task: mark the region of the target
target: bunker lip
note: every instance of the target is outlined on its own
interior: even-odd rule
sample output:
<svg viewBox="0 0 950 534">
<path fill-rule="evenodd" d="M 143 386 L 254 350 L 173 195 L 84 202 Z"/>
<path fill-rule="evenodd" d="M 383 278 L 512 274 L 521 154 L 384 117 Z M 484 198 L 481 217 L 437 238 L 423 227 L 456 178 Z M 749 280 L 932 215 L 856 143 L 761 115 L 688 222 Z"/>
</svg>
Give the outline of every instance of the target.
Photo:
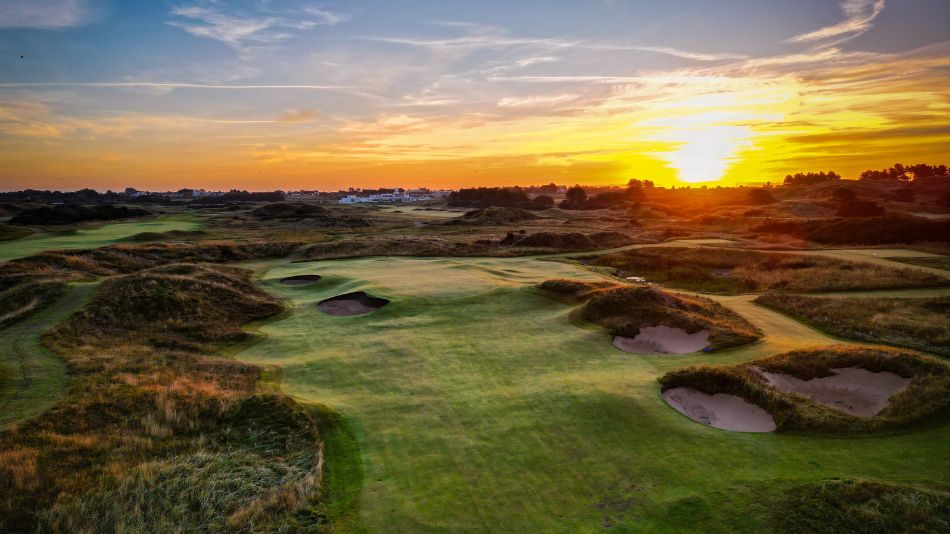
<svg viewBox="0 0 950 534">
<path fill-rule="evenodd" d="M 880 413 L 886 406 L 890 398 L 906 388 L 912 380 L 888 371 L 873 372 L 857 367 L 844 368 L 832 368 L 833 375 L 805 380 L 783 373 L 774 373 L 755 368 L 771 386 L 783 392 L 801 394 L 816 402 L 827 405 L 854 416 L 863 417 L 872 417 Z"/>
<path fill-rule="evenodd" d="M 613 337 L 613 345 L 619 349 L 631 353 L 657 355 L 667 355 L 672 354 L 676 355 L 693 353 L 703 349 L 709 345 L 709 331 L 704 329 L 691 334 L 680 328 L 659 325 L 653 326 L 641 327 L 637 337 L 619 336 Z"/>
<path fill-rule="evenodd" d="M 721 393 L 710 395 L 688 387 L 676 387 L 663 392 L 663 397 L 670 406 L 695 421 L 720 429 L 741 432 L 771 432 L 776 430 L 776 424 L 772 415 L 757 405 L 749 402 L 736 395 Z"/>
<path fill-rule="evenodd" d="M 372 312 L 388 304 L 390 300 L 373 296 L 361 291 L 339 295 L 323 300 L 317 304 L 318 309 L 329 315 L 336 316 L 353 316 L 367 314 Z"/>
<path fill-rule="evenodd" d="M 293 286 L 298 285 L 303 285 L 315 282 L 323 278 L 319 275 L 314 275 L 296 275 L 283 278 L 280 281 L 281 284 Z"/>
</svg>

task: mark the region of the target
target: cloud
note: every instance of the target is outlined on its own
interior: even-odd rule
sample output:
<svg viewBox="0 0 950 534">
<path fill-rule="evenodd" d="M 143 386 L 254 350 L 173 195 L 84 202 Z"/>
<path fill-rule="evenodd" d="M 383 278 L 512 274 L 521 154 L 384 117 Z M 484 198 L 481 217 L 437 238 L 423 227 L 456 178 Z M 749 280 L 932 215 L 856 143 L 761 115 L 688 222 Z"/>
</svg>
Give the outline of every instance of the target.
<svg viewBox="0 0 950 534">
<path fill-rule="evenodd" d="M 509 108 L 537 108 L 550 107 L 569 102 L 576 99 L 580 95 L 572 94 L 559 94 L 561 95 L 517 97 L 507 97 L 499 100 L 498 107 Z"/>
<path fill-rule="evenodd" d="M 101 12 L 100 6 L 90 0 L 12 0 L 0 3 L 0 28 L 20 28 L 57 29 L 81 26 L 93 22 Z"/>
<path fill-rule="evenodd" d="M 872 27 L 872 21 L 885 9 L 885 0 L 845 0 L 840 4 L 846 19 L 836 24 L 790 38 L 788 42 L 794 43 L 819 41 L 832 38 L 843 38 L 829 44 L 839 44 L 844 41 L 852 39 L 865 32 Z"/>
<path fill-rule="evenodd" d="M 311 6 L 304 6 L 298 12 L 289 14 L 264 11 L 253 13 L 227 13 L 212 4 L 193 4 L 173 7 L 169 13 L 178 19 L 166 22 L 170 25 L 181 29 L 197 37 L 208 38 L 220 41 L 237 50 L 241 50 L 253 45 L 271 44 L 289 39 L 295 35 L 294 31 L 310 30 L 320 25 L 335 25 L 348 20 L 348 16 Z"/>
<path fill-rule="evenodd" d="M 288 123 L 295 123 L 308 122 L 313 120 L 319 116 L 319 111 L 312 109 L 302 109 L 294 111 L 288 111 L 284 112 L 278 117 L 277 122 Z"/>
</svg>

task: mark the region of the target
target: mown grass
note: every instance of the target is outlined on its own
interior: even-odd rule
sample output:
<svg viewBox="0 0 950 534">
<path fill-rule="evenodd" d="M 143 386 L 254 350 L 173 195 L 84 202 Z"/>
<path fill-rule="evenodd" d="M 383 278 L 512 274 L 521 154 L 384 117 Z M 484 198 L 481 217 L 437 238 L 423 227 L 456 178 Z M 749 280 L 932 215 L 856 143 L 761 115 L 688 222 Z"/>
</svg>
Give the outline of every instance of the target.
<svg viewBox="0 0 950 534">
<path fill-rule="evenodd" d="M 772 513 L 771 526 L 778 532 L 793 534 L 821 534 L 861 532 L 872 533 L 901 532 L 950 532 L 950 493 L 926 489 L 909 485 L 866 480 L 846 480 L 825 481 L 794 487 Z"/>
<path fill-rule="evenodd" d="M 171 230 L 183 230 L 187 231 L 198 230 L 203 224 L 200 219 L 188 216 L 171 215 L 148 220 L 107 224 L 94 228 L 82 229 L 66 232 L 39 233 L 13 241 L 4 242 L 0 249 L 0 261 L 8 261 L 12 259 L 33 255 L 52 249 L 87 249 L 109 245 L 129 236 L 144 232 L 163 232 Z"/>
<path fill-rule="evenodd" d="M 237 532 L 310 531 L 327 520 L 318 509 L 323 457 L 316 424 L 304 409 L 282 394 L 258 393 L 259 367 L 212 357 L 212 351 L 243 338 L 242 324 L 279 313 L 281 305 L 250 282 L 247 270 L 212 265 L 172 264 L 106 280 L 89 303 L 46 335 L 46 344 L 65 359 L 73 380 L 64 400 L 48 411 L 0 435 L 0 472 L 18 470 L 15 477 L 0 477 L 0 531 L 129 532 L 233 531 Z"/>
<path fill-rule="evenodd" d="M 600 330 L 574 327 L 571 302 L 562 306 L 533 286 L 552 278 L 607 281 L 576 264 L 521 258 L 364 258 L 306 263 L 275 261 L 262 277 L 265 286 L 287 300 L 289 312 L 260 327 L 266 337 L 236 355 L 239 359 L 282 369 L 282 389 L 305 401 L 329 404 L 342 413 L 360 445 L 363 484 L 358 512 L 368 530 L 386 532 L 688 532 L 761 532 L 769 530 L 769 517 L 788 488 L 838 477 L 949 485 L 950 425 L 909 432 L 863 435 L 858 439 L 829 439 L 828 435 L 729 432 L 698 424 L 668 406 L 659 394 L 656 378 L 670 370 L 696 363 L 732 364 L 769 356 L 775 347 L 808 347 L 816 338 L 793 335 L 777 344 L 768 339 L 736 349 L 690 355 L 642 358 L 618 351 Z M 369 315 L 349 318 L 328 317 L 314 306 L 325 297 L 362 290 L 391 299 L 391 304 Z M 295 288 L 279 284 L 283 276 L 321 274 L 320 282 Z M 799 324 L 767 309 L 750 304 L 766 314 Z"/>
<path fill-rule="evenodd" d="M 586 263 L 614 269 L 620 277 L 636 275 L 666 286 L 700 292 L 733 294 L 762 291 L 807 292 L 925 287 L 935 287 L 947 285 L 946 279 L 911 269 L 895 269 L 869 264 L 862 264 L 829 258 L 790 253 L 776 253 L 708 247 L 652 247 L 579 258 Z"/>
<path fill-rule="evenodd" d="M 707 394 L 726 393 L 736 395 L 772 413 L 778 432 L 832 434 L 849 434 L 901 430 L 944 424 L 950 420 L 950 366 L 937 359 L 907 351 L 883 347 L 857 347 L 843 345 L 789 352 L 733 366 L 695 366 L 673 370 L 659 379 L 663 391 L 678 387 L 691 387 Z M 802 396 L 782 392 L 770 386 L 755 368 L 791 375 L 804 380 L 833 375 L 832 368 L 858 367 L 873 372 L 888 371 L 912 380 L 905 389 L 891 397 L 887 405 L 878 415 L 868 418 L 853 416 Z"/>
<path fill-rule="evenodd" d="M 574 280 L 555 279 L 543 282 L 538 287 L 543 290 L 572 297 L 583 304 L 578 311 L 579 317 L 588 322 L 605 327 L 613 335 L 636 337 L 642 327 L 662 325 L 682 329 L 689 333 L 705 330 L 709 331 L 710 346 L 717 350 L 747 344 L 761 337 L 761 332 L 740 316 L 716 302 L 700 297 L 668 292 L 656 286 L 634 286 L 604 283 L 591 283 Z"/>
<path fill-rule="evenodd" d="M 924 298 L 828 298 L 794 295 L 765 294 L 756 298 L 755 302 L 791 316 L 799 320 L 838 337 L 870 343 L 888 344 L 917 349 L 950 358 L 950 297 Z"/>
</svg>

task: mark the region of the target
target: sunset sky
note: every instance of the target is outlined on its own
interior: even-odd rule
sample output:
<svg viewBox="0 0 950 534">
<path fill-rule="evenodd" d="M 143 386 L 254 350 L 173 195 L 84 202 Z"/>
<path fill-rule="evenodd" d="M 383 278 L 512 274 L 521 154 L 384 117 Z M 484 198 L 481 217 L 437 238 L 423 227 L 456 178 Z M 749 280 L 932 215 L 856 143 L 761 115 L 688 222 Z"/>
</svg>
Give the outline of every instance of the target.
<svg viewBox="0 0 950 534">
<path fill-rule="evenodd" d="M 326 189 L 404 185 L 441 187 L 544 183 L 619 184 L 633 177 L 652 179 L 659 184 L 765 182 L 799 170 L 835 170 L 850 179 L 863 170 L 901 162 L 950 163 L 950 0 L 540 0 L 311 2 L 290 0 L 213 1 L 0 0 L 0 189 L 168 188 Z"/>
</svg>

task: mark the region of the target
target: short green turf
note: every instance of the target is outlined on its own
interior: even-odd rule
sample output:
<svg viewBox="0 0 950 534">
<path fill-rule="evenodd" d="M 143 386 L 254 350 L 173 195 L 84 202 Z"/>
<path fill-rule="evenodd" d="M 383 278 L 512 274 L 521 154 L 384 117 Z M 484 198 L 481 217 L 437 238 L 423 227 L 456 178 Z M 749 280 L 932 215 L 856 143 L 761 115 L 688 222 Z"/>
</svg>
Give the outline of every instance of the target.
<svg viewBox="0 0 950 534">
<path fill-rule="evenodd" d="M 67 387 L 68 380 L 66 366 L 62 359 L 42 345 L 41 340 L 43 333 L 81 307 L 92 295 L 97 284 L 76 284 L 69 287 L 65 296 L 47 307 L 34 313 L 24 320 L 0 331 L 0 366 L 3 370 L 4 379 L 0 385 L 0 430 L 44 412 L 55 404 Z"/>
<path fill-rule="evenodd" d="M 569 320 L 570 307 L 544 296 L 533 284 L 552 278 L 596 279 L 597 275 L 574 264 L 533 259 L 367 258 L 306 263 L 274 263 L 262 272 L 262 284 L 286 299 L 291 312 L 259 328 L 267 337 L 236 355 L 241 359 L 282 368 L 284 390 L 306 401 L 326 404 L 343 415 L 357 437 L 363 460 L 363 485 L 358 513 L 370 532 L 500 532 L 697 531 L 755 532 L 766 528 L 771 507 L 792 486 L 833 477 L 852 477 L 937 485 L 950 485 L 950 427 L 897 435 L 843 439 L 729 432 L 696 424 L 663 403 L 656 379 L 670 369 L 696 363 L 729 363 L 754 359 L 786 350 L 837 342 L 789 318 L 751 303 L 752 296 L 716 297 L 762 329 L 766 338 L 751 345 L 721 352 L 680 356 L 636 356 L 616 350 L 602 331 L 577 327 Z M 317 310 L 316 303 L 332 295 L 361 290 L 393 301 L 374 313 L 353 317 L 330 317 Z M 324 279 L 305 286 L 283 287 L 278 280 L 294 274 L 321 274 Z"/>
<path fill-rule="evenodd" d="M 28 256 L 55 249 L 77 249 L 94 248 L 109 245 L 136 234 L 144 232 L 163 232 L 173 230 L 198 230 L 202 225 L 201 220 L 191 216 L 175 215 L 140 221 L 107 224 L 96 228 L 59 232 L 54 231 L 35 234 L 18 240 L 0 242 L 0 262 Z"/>
</svg>

